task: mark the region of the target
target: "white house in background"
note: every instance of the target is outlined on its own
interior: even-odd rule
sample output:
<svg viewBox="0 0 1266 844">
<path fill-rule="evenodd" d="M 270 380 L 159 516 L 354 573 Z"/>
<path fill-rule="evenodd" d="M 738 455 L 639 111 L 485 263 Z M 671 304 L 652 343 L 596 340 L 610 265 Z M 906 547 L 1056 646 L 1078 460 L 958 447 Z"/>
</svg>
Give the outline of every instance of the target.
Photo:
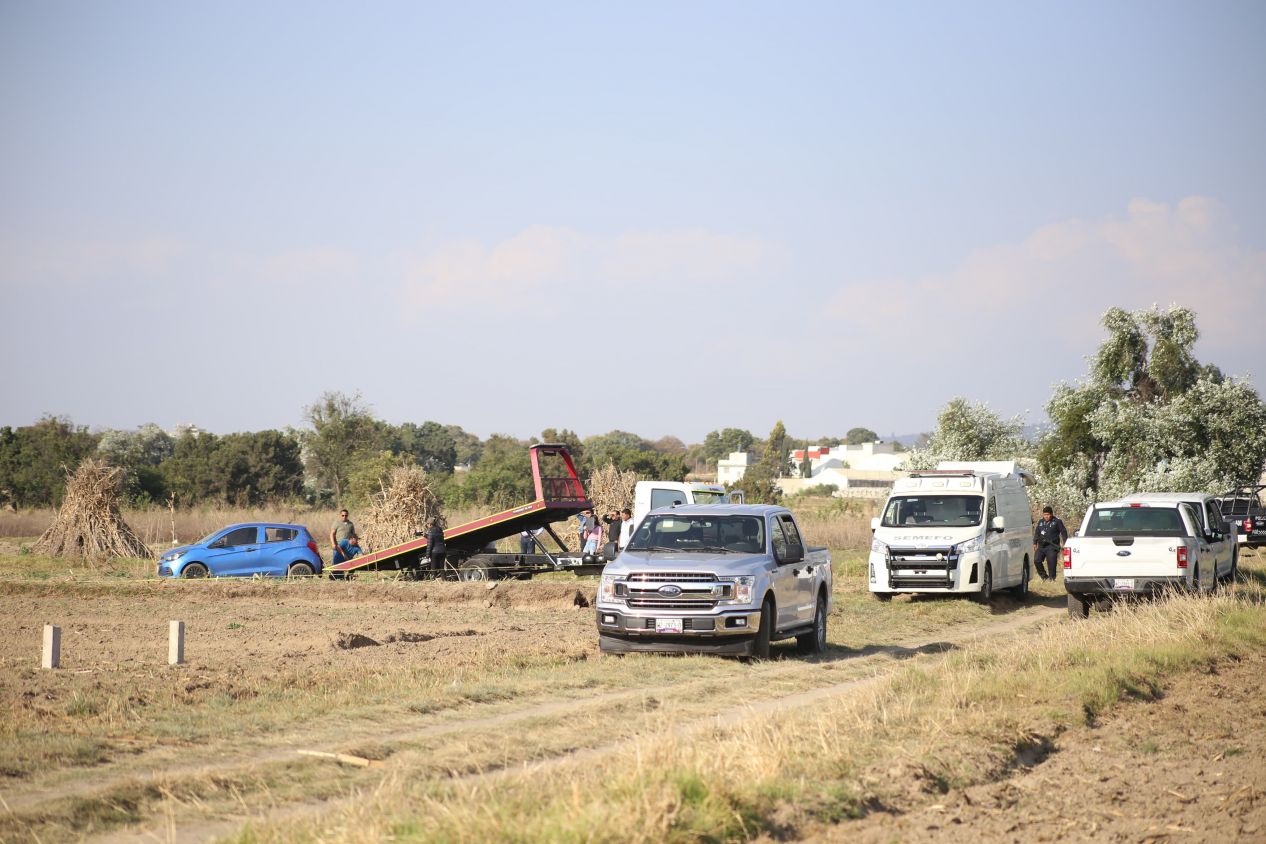
<svg viewBox="0 0 1266 844">
<path fill-rule="evenodd" d="M 802 465 L 807 455 L 810 465 L 809 477 L 816 479 L 821 472 L 833 469 L 849 469 L 867 472 L 895 472 L 903 465 L 907 455 L 896 451 L 893 443 L 878 441 L 859 444 L 843 444 L 831 447 L 814 445 L 804 449 L 795 449 L 790 452 L 789 459 L 792 468 L 790 477 L 800 479 Z"/>
<path fill-rule="evenodd" d="M 717 465 L 717 484 L 732 484 L 742 479 L 749 465 L 749 455 L 745 452 L 731 452 L 728 459 L 719 459 Z"/>
</svg>

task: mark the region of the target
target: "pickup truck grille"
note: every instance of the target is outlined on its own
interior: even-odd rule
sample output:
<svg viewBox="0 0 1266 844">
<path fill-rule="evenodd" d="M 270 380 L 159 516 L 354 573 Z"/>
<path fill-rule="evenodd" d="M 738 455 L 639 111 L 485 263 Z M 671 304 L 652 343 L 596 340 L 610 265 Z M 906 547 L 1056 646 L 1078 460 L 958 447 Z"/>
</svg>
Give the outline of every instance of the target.
<svg viewBox="0 0 1266 844">
<path fill-rule="evenodd" d="M 627 577 L 628 582 L 652 582 L 663 583 L 686 582 L 715 582 L 717 578 L 714 573 L 700 572 L 634 572 Z"/>
<path fill-rule="evenodd" d="M 719 581 L 713 573 L 687 572 L 637 572 L 629 575 L 626 581 L 616 584 L 616 594 L 625 599 L 631 608 L 670 609 L 710 609 L 716 606 L 718 601 L 732 596 L 733 583 Z"/>
</svg>

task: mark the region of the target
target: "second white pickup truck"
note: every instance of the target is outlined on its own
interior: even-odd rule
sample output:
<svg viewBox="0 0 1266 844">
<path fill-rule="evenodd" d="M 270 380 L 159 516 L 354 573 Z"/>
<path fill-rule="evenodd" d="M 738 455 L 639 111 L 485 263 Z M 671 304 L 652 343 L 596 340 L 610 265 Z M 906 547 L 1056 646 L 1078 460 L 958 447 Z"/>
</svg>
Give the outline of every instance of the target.
<svg viewBox="0 0 1266 844">
<path fill-rule="evenodd" d="M 1097 503 L 1087 511 L 1080 529 L 1062 549 L 1062 562 L 1070 616 L 1085 619 L 1092 605 L 1109 596 L 1151 594 L 1169 588 L 1212 592 L 1220 581 L 1234 573 L 1234 548 L 1223 524 L 1219 522 L 1206 494 L 1143 494 L 1118 501 Z"/>
</svg>

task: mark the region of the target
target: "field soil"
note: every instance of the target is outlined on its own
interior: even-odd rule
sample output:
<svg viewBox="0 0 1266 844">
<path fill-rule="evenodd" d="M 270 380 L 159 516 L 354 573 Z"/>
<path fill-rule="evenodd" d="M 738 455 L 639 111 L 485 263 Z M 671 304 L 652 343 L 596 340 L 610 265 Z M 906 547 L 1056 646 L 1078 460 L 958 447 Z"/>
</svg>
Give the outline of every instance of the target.
<svg viewBox="0 0 1266 844">
<path fill-rule="evenodd" d="M 1266 657 L 1258 655 L 1177 677 L 1157 700 L 1128 703 L 1096 726 L 1074 728 L 1020 760 L 1012 776 L 987 784 L 935 795 L 913 783 L 906 803 L 825 829 L 811 839 L 821 842 L 1017 842 L 1059 842 L 1266 841 Z"/>
<path fill-rule="evenodd" d="M 638 656 L 617 659 L 598 656 L 591 604 L 596 581 L 571 578 L 491 583 L 193 581 L 0 576 L 0 628 L 8 644 L 0 661 L 0 841 L 280 840 L 291 821 L 316 825 L 319 834 L 294 833 L 299 839 L 376 840 L 396 833 L 348 830 L 367 794 L 438 793 L 456 783 L 492 789 L 496 778 L 564 777 L 568 765 L 600 763 L 648 735 L 685 743 L 769 713 L 811 713 L 818 703 L 861 696 L 910 665 L 931 665 L 972 643 L 1039 638 L 1066 621 L 1060 584 L 1040 584 L 1024 603 L 1002 594 L 988 607 L 964 600 L 900 599 L 884 605 L 871 599 L 860 576 L 839 574 L 827 653 L 806 659 L 783 643 L 769 662 Z M 936 792 L 905 770 L 871 767 L 864 778 L 885 784 L 859 819 L 792 825 L 769 840 L 875 841 L 1266 840 L 1266 700 L 1261 691 L 1266 658 L 1256 653 L 1178 676 L 1149 700 L 1116 707 L 1090 726 L 1061 727 L 987 783 Z M 38 670 L 41 629 L 48 622 L 62 626 L 62 668 Z M 168 621 L 186 622 L 186 665 L 167 666 Z M 426 840 L 426 828 L 401 837 Z M 523 839 L 552 840 L 548 830 Z"/>
</svg>

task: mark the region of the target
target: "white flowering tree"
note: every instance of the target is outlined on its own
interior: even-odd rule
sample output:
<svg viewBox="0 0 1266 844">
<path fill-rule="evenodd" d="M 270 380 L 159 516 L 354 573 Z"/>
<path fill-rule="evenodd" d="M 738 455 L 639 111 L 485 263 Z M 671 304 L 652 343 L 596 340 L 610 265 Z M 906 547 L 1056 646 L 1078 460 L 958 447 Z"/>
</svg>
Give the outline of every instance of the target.
<svg viewBox="0 0 1266 844">
<path fill-rule="evenodd" d="M 1172 305 L 1168 310 L 1153 309 L 1131 312 L 1114 307 L 1104 314 L 1103 323 L 1110 334 L 1092 359 L 1089 376 L 1081 383 L 1057 385 L 1047 408 L 1053 429 L 1040 441 L 1037 456 L 1040 480 L 1034 496 L 1075 520 L 1091 502 L 1140 491 L 1221 491 L 1257 480 L 1266 462 L 1266 406 L 1249 382 L 1226 377 L 1214 366 L 1201 366 L 1191 352 L 1198 335 L 1192 310 Z"/>
<path fill-rule="evenodd" d="M 1023 422 L 1017 417 L 1005 420 L 983 403 L 971 403 L 959 396 L 948 402 L 938 416 L 937 425 L 926 446 L 912 450 L 907 465 L 912 469 L 932 469 L 942 460 L 968 461 L 973 460 L 1009 460 L 1024 456 L 1030 448 L 1020 436 Z"/>
</svg>

